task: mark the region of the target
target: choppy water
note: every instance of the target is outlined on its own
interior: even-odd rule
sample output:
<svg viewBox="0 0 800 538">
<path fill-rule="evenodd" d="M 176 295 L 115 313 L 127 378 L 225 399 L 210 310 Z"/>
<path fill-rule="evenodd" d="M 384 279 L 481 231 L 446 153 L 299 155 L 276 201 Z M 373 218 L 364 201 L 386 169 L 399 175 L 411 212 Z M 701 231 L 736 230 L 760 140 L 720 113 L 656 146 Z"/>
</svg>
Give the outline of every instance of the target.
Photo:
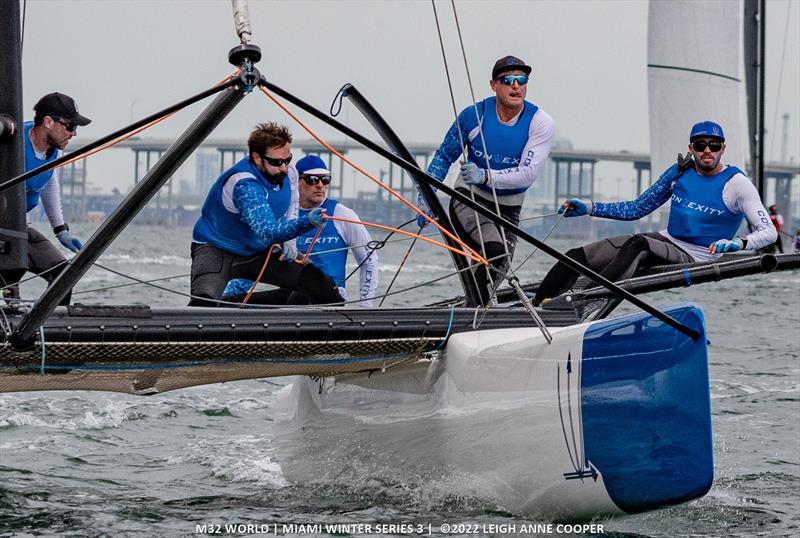
<svg viewBox="0 0 800 538">
<path fill-rule="evenodd" d="M 119 394 L 65 392 L 0 394 L 0 535 L 145 536 L 193 535 L 202 524 L 250 524 L 250 533 L 290 524 L 361 523 L 432 524 L 435 536 L 441 523 L 474 523 L 482 535 L 493 523 L 500 532 L 529 522 L 483 500 L 409 488 L 401 483 L 385 483 L 366 476 L 352 483 L 290 484 L 282 473 L 273 413 L 278 391 L 288 382 L 279 378 L 200 387 L 144 398 Z M 708 323 L 716 476 L 712 490 L 702 499 L 664 511 L 603 522 L 607 535 L 619 536 L 797 536 L 800 523 L 800 272 L 793 272 L 740 279 L 648 296 L 655 305 L 690 300 L 703 305 Z M 102 264 L 144 280 L 189 273 L 189 231 L 133 226 L 101 260 Z M 136 286 L 83 295 L 81 291 L 129 282 L 119 276 L 94 268 L 76 289 L 75 301 L 112 303 L 185 304 L 186 298 L 161 290 Z M 411 256 L 393 289 L 404 288 L 447 273 L 447 257 L 422 245 Z M 453 278 L 390 299 L 386 305 L 413 305 L 454 295 L 459 285 Z M 381 251 L 381 290 L 394 274 L 408 243 L 399 243 Z M 539 277 L 550 262 L 541 253 L 520 273 L 524 280 Z M 186 293 L 189 279 L 180 278 L 158 284 Z M 42 288 L 34 282 L 24 288 L 30 296 Z M 522 248 L 515 258 L 520 262 L 528 251 Z"/>
</svg>

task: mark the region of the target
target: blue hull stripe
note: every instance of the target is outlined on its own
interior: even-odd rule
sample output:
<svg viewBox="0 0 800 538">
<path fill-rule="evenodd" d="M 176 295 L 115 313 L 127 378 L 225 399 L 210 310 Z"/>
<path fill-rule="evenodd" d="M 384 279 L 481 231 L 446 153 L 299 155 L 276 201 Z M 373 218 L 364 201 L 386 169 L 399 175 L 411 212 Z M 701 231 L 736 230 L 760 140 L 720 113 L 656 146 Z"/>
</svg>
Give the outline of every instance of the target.
<svg viewBox="0 0 800 538">
<path fill-rule="evenodd" d="M 702 496 L 710 489 L 713 479 L 713 458 L 705 323 L 702 311 L 696 305 L 681 305 L 668 310 L 670 315 L 702 334 L 696 342 L 645 313 L 593 325 L 586 332 L 583 347 L 581 380 L 583 424 L 586 461 L 601 473 L 609 495 L 619 508 L 629 513 L 636 513 L 684 502 Z"/>
</svg>

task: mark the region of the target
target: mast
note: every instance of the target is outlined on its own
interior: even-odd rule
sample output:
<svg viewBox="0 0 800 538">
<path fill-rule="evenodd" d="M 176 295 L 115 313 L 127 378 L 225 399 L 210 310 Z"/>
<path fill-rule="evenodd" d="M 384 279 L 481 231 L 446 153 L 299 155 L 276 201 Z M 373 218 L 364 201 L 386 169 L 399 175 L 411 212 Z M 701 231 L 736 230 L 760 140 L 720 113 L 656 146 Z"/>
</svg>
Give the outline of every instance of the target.
<svg viewBox="0 0 800 538">
<path fill-rule="evenodd" d="M 22 122 L 21 29 L 19 0 L 0 0 L 0 48 L 3 52 L 0 56 L 0 180 L 22 174 L 24 167 L 24 157 L 23 140 L 21 136 Z M 25 192 L 25 184 L 19 184 L 13 188 L 0 192 L 0 279 L 0 287 L 5 285 L 3 281 L 10 282 L 17 282 L 28 268 Z"/>
<path fill-rule="evenodd" d="M 765 0 L 745 0 L 744 7 L 744 55 L 749 134 L 750 172 L 760 196 L 764 200 L 764 136 L 765 102 Z"/>
</svg>

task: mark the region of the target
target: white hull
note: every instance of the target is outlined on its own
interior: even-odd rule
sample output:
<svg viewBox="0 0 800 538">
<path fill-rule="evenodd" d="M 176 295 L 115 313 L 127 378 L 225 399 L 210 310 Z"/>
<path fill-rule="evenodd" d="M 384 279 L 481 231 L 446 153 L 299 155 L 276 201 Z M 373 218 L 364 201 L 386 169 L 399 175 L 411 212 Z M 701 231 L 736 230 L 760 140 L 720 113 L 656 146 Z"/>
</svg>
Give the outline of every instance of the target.
<svg viewBox="0 0 800 538">
<path fill-rule="evenodd" d="M 352 375 L 326 381 L 321 394 L 317 383 L 301 377 L 284 393 L 290 442 L 279 460 L 289 481 L 359 480 L 366 477 L 414 488 L 431 489 L 495 503 L 500 510 L 549 519 L 570 520 L 619 515 L 663 506 L 701 495 L 710 487 L 711 471 L 698 477 L 699 483 L 684 484 L 685 491 L 641 491 L 642 500 L 631 501 L 631 490 L 652 482 L 651 472 L 660 475 L 694 464 L 680 459 L 701 457 L 704 469 L 710 462 L 710 429 L 695 449 L 659 457 L 657 453 L 669 451 L 684 434 L 695 436 L 696 432 L 671 433 L 676 415 L 709 418 L 707 369 L 704 343 L 687 345 L 688 338 L 642 314 L 554 330 L 552 344 L 548 346 L 537 329 L 504 329 L 452 335 L 442 359 L 365 375 Z M 610 430 L 620 436 L 612 442 L 637 450 L 636 461 L 630 461 L 633 478 L 626 478 L 626 465 L 610 467 L 608 439 Z M 689 410 L 682 410 L 672 396 L 687 374 L 696 380 Z M 588 363 L 593 380 L 607 365 L 624 375 L 593 387 L 583 376 Z M 649 361 L 647 353 L 661 354 L 647 367 L 624 374 L 620 365 Z M 630 422 L 624 415 L 613 425 L 617 412 L 606 407 L 624 402 L 633 410 Z M 702 330 L 702 313 L 688 306 L 688 314 Z M 614 347 L 621 343 L 636 353 L 622 359 Z M 661 425 L 652 421 L 665 413 L 678 413 Z M 652 427 L 665 436 L 660 441 L 642 428 Z M 615 476 L 610 489 L 604 475 L 608 471 Z M 606 357 L 597 357 L 598 348 L 613 351 Z M 632 335 L 638 323 L 646 333 Z M 630 346 L 621 341 L 632 338 L 640 343 Z M 592 338 L 603 346 L 585 345 Z M 643 461 L 654 468 L 637 469 Z M 650 323 L 658 335 L 648 335 Z M 664 341 L 677 343 L 665 349 Z M 642 451 L 653 450 L 652 459 Z M 588 348 L 592 357 L 583 357 Z"/>
</svg>

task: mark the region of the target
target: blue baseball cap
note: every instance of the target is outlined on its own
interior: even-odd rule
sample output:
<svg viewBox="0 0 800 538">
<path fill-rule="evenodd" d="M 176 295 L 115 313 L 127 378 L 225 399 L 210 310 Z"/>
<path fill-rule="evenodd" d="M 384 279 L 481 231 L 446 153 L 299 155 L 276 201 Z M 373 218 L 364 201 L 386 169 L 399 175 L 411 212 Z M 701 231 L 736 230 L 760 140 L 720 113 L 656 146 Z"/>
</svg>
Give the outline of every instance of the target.
<svg viewBox="0 0 800 538">
<path fill-rule="evenodd" d="M 695 138 L 703 136 L 704 137 L 714 137 L 719 139 L 724 142 L 725 138 L 722 128 L 719 124 L 708 120 L 697 123 L 692 127 L 689 140 L 690 142 Z"/>
<path fill-rule="evenodd" d="M 296 163 L 296 167 L 298 174 L 325 175 L 330 175 L 330 172 L 322 159 L 316 155 L 307 155 L 301 159 Z"/>
</svg>

